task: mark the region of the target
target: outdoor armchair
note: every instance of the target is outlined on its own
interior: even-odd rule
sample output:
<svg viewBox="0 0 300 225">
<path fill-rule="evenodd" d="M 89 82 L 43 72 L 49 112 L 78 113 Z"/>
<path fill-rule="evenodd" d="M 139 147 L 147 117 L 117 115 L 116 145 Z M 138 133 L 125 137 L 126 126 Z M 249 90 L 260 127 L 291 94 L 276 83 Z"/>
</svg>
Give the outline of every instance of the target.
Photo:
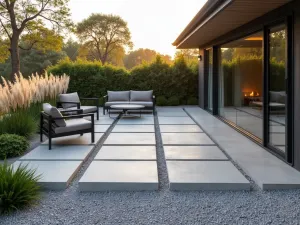
<svg viewBox="0 0 300 225">
<path fill-rule="evenodd" d="M 43 103 L 43 111 L 41 112 L 40 123 L 40 141 L 43 142 L 43 135 L 47 136 L 49 140 L 49 150 L 51 150 L 52 144 L 52 138 L 67 136 L 78 134 L 82 135 L 85 133 L 91 133 L 91 141 L 93 144 L 95 140 L 94 127 L 94 113 L 86 114 L 82 114 L 83 110 L 81 109 L 76 109 L 66 110 L 62 112 L 56 108 L 47 103 Z M 61 113 L 78 113 L 75 115 L 64 115 Z M 91 120 L 84 119 L 83 117 L 91 117 Z"/>
<path fill-rule="evenodd" d="M 82 109 L 83 111 L 83 113 L 96 113 L 97 117 L 97 120 L 99 120 L 99 99 L 97 98 L 80 98 L 77 92 L 73 92 L 75 93 L 61 94 L 58 96 L 58 100 L 56 104 L 57 108 L 62 108 L 61 112 L 62 111 L 77 109 Z M 82 100 L 86 100 L 89 101 L 94 102 L 94 105 L 90 106 L 82 106 L 80 101 Z"/>
</svg>

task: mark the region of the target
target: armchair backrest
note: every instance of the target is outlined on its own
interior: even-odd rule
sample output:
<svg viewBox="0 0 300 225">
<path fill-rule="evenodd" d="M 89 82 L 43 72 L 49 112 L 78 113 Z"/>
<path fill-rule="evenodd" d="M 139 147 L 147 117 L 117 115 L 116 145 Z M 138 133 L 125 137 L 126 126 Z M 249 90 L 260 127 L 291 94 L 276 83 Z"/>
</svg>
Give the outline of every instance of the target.
<svg viewBox="0 0 300 225">
<path fill-rule="evenodd" d="M 48 103 L 44 103 L 43 106 L 43 111 L 47 114 L 54 118 L 63 118 L 63 116 L 59 110 L 55 107 L 54 107 Z M 66 123 L 64 119 L 57 119 L 59 120 L 55 120 L 55 124 L 60 127 L 66 127 Z"/>
<path fill-rule="evenodd" d="M 80 99 L 78 93 L 76 92 L 72 93 L 64 94 L 61 94 L 58 96 L 59 100 L 59 102 L 69 102 L 80 103 Z M 76 107 L 77 105 L 78 104 L 66 103 L 62 103 L 62 107 L 65 109 L 73 107 Z"/>
</svg>

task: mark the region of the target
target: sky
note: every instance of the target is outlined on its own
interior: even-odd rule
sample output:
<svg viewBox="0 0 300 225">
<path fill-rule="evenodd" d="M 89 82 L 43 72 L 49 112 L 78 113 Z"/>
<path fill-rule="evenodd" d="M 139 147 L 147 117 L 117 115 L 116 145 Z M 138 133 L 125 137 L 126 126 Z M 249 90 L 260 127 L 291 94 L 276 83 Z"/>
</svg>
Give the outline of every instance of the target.
<svg viewBox="0 0 300 225">
<path fill-rule="evenodd" d="M 128 24 L 134 45 L 133 50 L 141 48 L 147 48 L 152 49 L 163 54 L 167 54 L 173 57 L 176 50 L 172 43 L 192 19 L 201 8 L 205 4 L 206 0 L 70 0 L 69 5 L 71 9 L 72 17 L 73 21 L 77 23 L 88 17 L 92 13 L 96 13 L 113 14 L 121 16 Z"/>
</svg>

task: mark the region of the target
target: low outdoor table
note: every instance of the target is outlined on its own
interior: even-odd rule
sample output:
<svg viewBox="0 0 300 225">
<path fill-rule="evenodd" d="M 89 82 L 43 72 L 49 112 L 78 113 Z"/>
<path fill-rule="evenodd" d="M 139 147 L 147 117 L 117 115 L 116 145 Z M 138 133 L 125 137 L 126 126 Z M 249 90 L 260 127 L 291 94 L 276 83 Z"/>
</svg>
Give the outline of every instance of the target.
<svg viewBox="0 0 300 225">
<path fill-rule="evenodd" d="M 140 110 L 140 118 L 141 116 L 141 109 L 145 108 L 146 107 L 142 105 L 130 104 L 120 104 L 118 105 L 112 105 L 109 107 L 112 109 L 123 110 L 123 115 L 121 116 L 126 116 L 130 115 L 128 114 L 128 110 Z M 110 108 L 109 110 L 109 117 L 111 117 L 110 114 Z"/>
</svg>

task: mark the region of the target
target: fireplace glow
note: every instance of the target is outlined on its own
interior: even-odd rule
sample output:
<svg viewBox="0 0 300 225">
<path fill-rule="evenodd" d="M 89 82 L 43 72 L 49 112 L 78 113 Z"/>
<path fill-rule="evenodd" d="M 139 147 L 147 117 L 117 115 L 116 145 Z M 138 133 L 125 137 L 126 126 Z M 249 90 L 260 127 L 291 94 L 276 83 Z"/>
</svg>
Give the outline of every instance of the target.
<svg viewBox="0 0 300 225">
<path fill-rule="evenodd" d="M 245 93 L 244 95 L 245 97 L 249 96 L 250 97 L 257 97 L 261 95 L 257 92 L 251 91 L 253 92 Z"/>
</svg>

